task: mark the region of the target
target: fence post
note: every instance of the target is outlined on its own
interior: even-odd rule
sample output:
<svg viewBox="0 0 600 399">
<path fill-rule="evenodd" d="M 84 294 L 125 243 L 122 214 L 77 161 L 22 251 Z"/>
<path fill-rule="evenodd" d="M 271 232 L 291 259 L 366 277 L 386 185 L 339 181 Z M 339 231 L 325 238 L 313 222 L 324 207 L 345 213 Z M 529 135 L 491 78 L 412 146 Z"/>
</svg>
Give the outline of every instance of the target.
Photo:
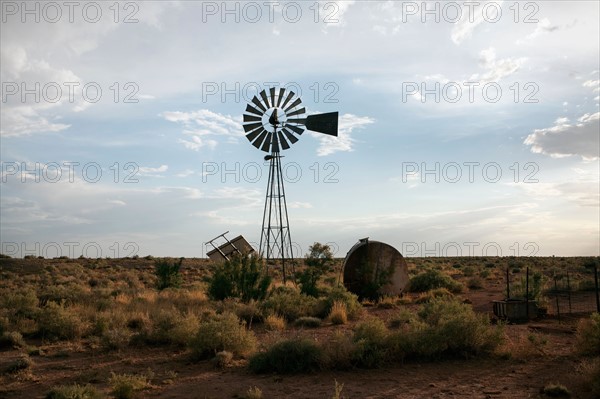
<svg viewBox="0 0 600 399">
<path fill-rule="evenodd" d="M 594 267 L 595 287 L 596 302 L 597 312 L 600 313 L 600 298 L 599 291 L 598 272 L 598 268 L 596 264 Z"/>
<path fill-rule="evenodd" d="M 526 313 L 527 319 L 528 321 L 530 317 L 529 306 L 529 267 L 527 267 L 526 270 Z"/>
<path fill-rule="evenodd" d="M 554 278 L 555 294 L 555 296 L 556 304 L 558 320 L 560 323 L 560 311 L 559 298 L 559 294 L 557 282 L 557 277 L 555 274 Z"/>
<path fill-rule="evenodd" d="M 571 293 L 570 278 L 569 273 L 567 268 L 566 274 L 567 280 L 567 290 L 569 309 L 569 314 L 570 314 L 574 313 L 572 312 Z"/>
<path fill-rule="evenodd" d="M 506 272 L 506 286 L 507 298 L 505 299 L 509 300 L 510 298 L 510 289 L 509 272 L 509 267 L 507 267 Z"/>
</svg>

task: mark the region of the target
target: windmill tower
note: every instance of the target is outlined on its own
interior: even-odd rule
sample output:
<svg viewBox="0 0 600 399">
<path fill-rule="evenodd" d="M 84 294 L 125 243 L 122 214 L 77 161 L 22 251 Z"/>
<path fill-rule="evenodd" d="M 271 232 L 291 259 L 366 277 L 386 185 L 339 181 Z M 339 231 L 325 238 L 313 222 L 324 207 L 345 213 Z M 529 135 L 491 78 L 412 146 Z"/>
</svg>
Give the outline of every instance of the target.
<svg viewBox="0 0 600 399">
<path fill-rule="evenodd" d="M 280 151 L 288 149 L 298 141 L 300 135 L 306 130 L 317 132 L 337 137 L 338 123 L 338 112 L 304 116 L 306 112 L 299 97 L 295 93 L 284 88 L 270 88 L 268 94 L 266 90 L 259 92 L 259 97 L 255 96 L 247 105 L 243 117 L 243 126 L 247 138 L 256 148 L 268 153 L 264 158 L 269 164 L 269 174 L 265 200 L 259 252 L 267 261 L 277 259 L 281 260 L 284 284 L 286 280 L 286 271 L 285 262 L 293 259 L 293 253 L 282 170 Z"/>
</svg>

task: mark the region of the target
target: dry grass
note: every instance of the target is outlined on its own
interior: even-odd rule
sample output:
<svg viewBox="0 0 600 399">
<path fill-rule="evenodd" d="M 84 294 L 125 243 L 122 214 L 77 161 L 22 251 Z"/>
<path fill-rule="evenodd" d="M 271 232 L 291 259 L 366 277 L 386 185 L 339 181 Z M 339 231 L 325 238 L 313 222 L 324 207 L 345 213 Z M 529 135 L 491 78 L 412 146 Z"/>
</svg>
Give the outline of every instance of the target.
<svg viewBox="0 0 600 399">
<path fill-rule="evenodd" d="M 285 319 L 281 316 L 275 314 L 271 314 L 264 319 L 264 324 L 267 329 L 271 331 L 283 331 L 286 327 L 286 323 Z"/>
<path fill-rule="evenodd" d="M 348 320 L 346 305 L 342 302 L 336 300 L 333 304 L 330 312 L 328 318 L 334 325 L 346 324 Z"/>
</svg>

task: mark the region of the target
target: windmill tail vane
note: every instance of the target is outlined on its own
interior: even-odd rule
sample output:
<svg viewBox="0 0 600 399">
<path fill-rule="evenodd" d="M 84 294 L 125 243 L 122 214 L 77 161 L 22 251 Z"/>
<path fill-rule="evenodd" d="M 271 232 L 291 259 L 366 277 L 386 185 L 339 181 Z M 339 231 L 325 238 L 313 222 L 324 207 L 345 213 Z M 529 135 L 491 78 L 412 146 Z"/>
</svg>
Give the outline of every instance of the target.
<svg viewBox="0 0 600 399">
<path fill-rule="evenodd" d="M 243 127 L 247 138 L 255 148 L 271 154 L 264 157 L 270 162 L 269 175 L 264 210 L 259 253 L 268 261 L 279 258 L 281 262 L 284 284 L 286 280 L 286 271 L 285 262 L 293 259 L 293 255 L 287 208 L 281 163 L 280 151 L 290 149 L 292 145 L 296 143 L 305 130 L 316 132 L 336 137 L 338 133 L 338 112 L 332 112 L 305 116 L 306 110 L 300 98 L 292 91 L 288 91 L 284 88 L 271 88 L 267 91 L 263 90 L 247 104 L 243 118 Z M 292 261 L 292 279 L 294 274 Z"/>
</svg>

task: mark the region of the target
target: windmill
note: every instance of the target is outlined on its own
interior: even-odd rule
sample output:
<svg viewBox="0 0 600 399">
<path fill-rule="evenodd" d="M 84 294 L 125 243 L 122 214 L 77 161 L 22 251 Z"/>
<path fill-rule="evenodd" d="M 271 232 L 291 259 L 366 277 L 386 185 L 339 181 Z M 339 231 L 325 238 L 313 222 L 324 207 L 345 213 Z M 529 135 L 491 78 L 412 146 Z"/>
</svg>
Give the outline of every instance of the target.
<svg viewBox="0 0 600 399">
<path fill-rule="evenodd" d="M 286 272 L 285 263 L 286 259 L 293 260 L 293 255 L 281 162 L 280 151 L 288 149 L 298 141 L 300 135 L 306 130 L 317 132 L 332 136 L 337 136 L 338 124 L 338 112 L 335 112 L 305 116 L 306 110 L 302 105 L 301 99 L 292 91 L 288 91 L 284 88 L 270 88 L 268 92 L 264 89 L 247 104 L 243 118 L 243 126 L 246 136 L 253 146 L 269 154 L 264 157 L 265 161 L 269 161 L 269 174 L 265 200 L 259 252 L 266 260 L 281 258 L 284 284 L 286 280 Z"/>
</svg>

